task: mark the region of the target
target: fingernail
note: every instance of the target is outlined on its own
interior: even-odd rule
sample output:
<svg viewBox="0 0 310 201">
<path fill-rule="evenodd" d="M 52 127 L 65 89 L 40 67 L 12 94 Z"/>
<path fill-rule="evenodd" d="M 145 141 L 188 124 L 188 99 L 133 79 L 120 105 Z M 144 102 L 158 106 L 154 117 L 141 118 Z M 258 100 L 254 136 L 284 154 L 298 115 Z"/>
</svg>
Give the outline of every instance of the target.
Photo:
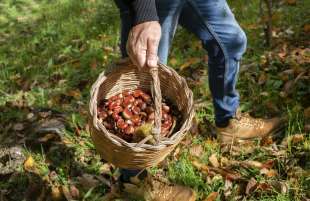
<svg viewBox="0 0 310 201">
<path fill-rule="evenodd" d="M 148 66 L 151 67 L 156 67 L 157 65 L 157 61 L 152 59 L 153 60 L 148 60 Z"/>
</svg>

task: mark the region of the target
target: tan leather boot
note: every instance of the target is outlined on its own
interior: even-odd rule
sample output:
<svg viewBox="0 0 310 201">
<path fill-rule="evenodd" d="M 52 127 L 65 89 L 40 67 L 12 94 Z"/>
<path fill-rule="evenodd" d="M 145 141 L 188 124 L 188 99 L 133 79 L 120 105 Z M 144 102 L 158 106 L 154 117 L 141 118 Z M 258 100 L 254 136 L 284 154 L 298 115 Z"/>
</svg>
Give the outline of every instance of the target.
<svg viewBox="0 0 310 201">
<path fill-rule="evenodd" d="M 142 199 L 146 201 L 195 201 L 196 197 L 195 192 L 191 189 L 187 187 L 178 185 L 170 185 L 162 181 L 160 181 L 150 177 L 149 177 L 142 181 L 144 182 L 139 184 L 127 183 L 123 183 L 124 188 L 123 191 L 127 193 L 130 197 Z"/>
<path fill-rule="evenodd" d="M 249 114 L 243 114 L 237 113 L 235 118 L 230 119 L 228 126 L 223 128 L 217 127 L 217 134 L 219 139 L 221 143 L 228 144 L 232 144 L 237 142 L 241 142 L 245 140 L 251 140 L 261 138 L 274 133 L 282 129 L 283 129 L 285 120 L 280 118 L 264 119 L 251 117 Z"/>
</svg>

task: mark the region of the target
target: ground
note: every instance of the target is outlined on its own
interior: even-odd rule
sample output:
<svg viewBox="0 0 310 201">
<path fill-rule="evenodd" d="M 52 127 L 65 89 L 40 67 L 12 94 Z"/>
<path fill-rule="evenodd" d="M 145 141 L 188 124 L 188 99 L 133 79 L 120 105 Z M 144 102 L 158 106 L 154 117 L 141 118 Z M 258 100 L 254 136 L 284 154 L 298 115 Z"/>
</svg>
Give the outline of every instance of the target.
<svg viewBox="0 0 310 201">
<path fill-rule="evenodd" d="M 107 0 L 59 0 L 55 1 L 41 0 L 1 0 L 0 5 L 0 139 L 0 201 L 31 200 L 102 200 L 115 187 L 114 183 L 119 174 L 118 169 L 100 159 L 96 152 L 88 131 L 87 118 L 89 91 L 92 84 L 108 64 L 119 58 L 119 16 L 114 4 Z M 197 192 L 198 200 L 310 200 L 310 182 L 310 70 L 309 65 L 310 57 L 309 42 L 310 24 L 309 17 L 310 1 L 294 0 L 284 0 L 274 1 L 272 20 L 272 43 L 269 47 L 265 45 L 264 25 L 268 22 L 265 5 L 260 11 L 260 1 L 229 1 L 238 20 L 248 35 L 248 48 L 241 65 L 238 87 L 241 98 L 241 110 L 257 117 L 288 116 L 288 122 L 284 131 L 274 138 L 268 138 L 241 146 L 227 147 L 220 146 L 214 136 L 212 103 L 207 81 L 207 56 L 197 39 L 182 29 L 178 29 L 168 63 L 186 78 L 195 95 L 196 116 L 193 128 L 183 141 L 167 159 L 157 167 L 149 169 L 152 174 L 166 179 L 170 182 L 189 186 Z"/>
</svg>

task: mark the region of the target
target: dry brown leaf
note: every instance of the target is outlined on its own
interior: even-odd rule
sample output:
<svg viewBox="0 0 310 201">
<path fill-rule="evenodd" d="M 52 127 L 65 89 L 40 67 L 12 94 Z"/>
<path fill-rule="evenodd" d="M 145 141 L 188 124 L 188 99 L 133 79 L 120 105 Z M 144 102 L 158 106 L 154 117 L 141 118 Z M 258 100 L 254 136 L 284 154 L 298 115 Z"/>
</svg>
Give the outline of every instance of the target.
<svg viewBox="0 0 310 201">
<path fill-rule="evenodd" d="M 271 180 L 273 181 L 269 181 L 269 185 L 271 185 L 273 189 L 280 193 L 284 194 L 288 192 L 288 185 L 284 182 L 277 181 L 275 180 Z"/>
<path fill-rule="evenodd" d="M 36 169 L 35 164 L 35 162 L 33 158 L 31 157 L 33 156 L 29 156 L 25 161 L 24 164 L 24 168 L 26 171 L 30 171 L 31 172 L 35 170 Z"/>
<path fill-rule="evenodd" d="M 219 194 L 218 192 L 211 192 L 206 199 L 203 200 L 206 201 L 215 201 L 217 198 Z"/>
<path fill-rule="evenodd" d="M 62 192 L 67 201 L 72 201 L 73 199 L 73 197 L 72 197 L 68 188 L 68 187 L 63 185 L 62 188 Z"/>
<path fill-rule="evenodd" d="M 306 120 L 310 119 L 310 107 L 309 107 L 305 109 L 304 112 L 304 116 Z"/>
<path fill-rule="evenodd" d="M 180 66 L 180 70 L 183 70 L 188 67 L 199 62 L 201 59 L 196 57 L 191 57 L 193 58 L 188 59 L 188 61 L 187 61 L 183 64 Z"/>
<path fill-rule="evenodd" d="M 18 131 L 22 131 L 24 128 L 24 124 L 20 123 L 16 123 L 15 125 L 14 123 L 13 130 Z"/>
<path fill-rule="evenodd" d="M 290 5 L 295 5 L 297 0 L 286 0 L 286 3 Z"/>
<path fill-rule="evenodd" d="M 197 169 L 205 172 L 206 173 L 210 172 L 209 171 L 209 170 L 208 166 L 201 163 L 196 160 L 192 160 L 192 162 L 193 166 L 197 168 Z"/>
<path fill-rule="evenodd" d="M 44 136 L 40 138 L 38 138 L 38 141 L 44 143 L 42 142 L 46 142 L 52 139 L 57 137 L 57 135 L 53 133 L 49 133 Z"/>
<path fill-rule="evenodd" d="M 70 185 L 70 193 L 73 198 L 77 199 L 81 196 L 80 195 L 79 191 L 77 187 L 73 185 Z"/>
<path fill-rule="evenodd" d="M 266 73 L 262 73 L 262 75 L 261 73 L 258 79 L 258 84 L 260 85 L 264 84 L 267 80 L 267 74 Z"/>
<path fill-rule="evenodd" d="M 178 63 L 176 58 L 171 58 L 169 62 L 172 66 L 174 66 Z"/>
<path fill-rule="evenodd" d="M 63 199 L 63 194 L 60 188 L 61 187 L 56 186 L 52 186 L 51 188 L 51 192 L 50 196 L 52 200 L 53 201 L 59 201 Z"/>
<path fill-rule="evenodd" d="M 303 28 L 304 32 L 306 33 L 310 33 L 310 24 L 305 24 Z"/>
<path fill-rule="evenodd" d="M 95 187 L 99 185 L 99 181 L 96 179 L 95 178 L 93 175 L 88 174 L 84 174 L 80 177 L 78 177 L 78 180 L 81 186 L 82 186 L 86 189 L 89 189 Z"/>
<path fill-rule="evenodd" d="M 196 157 L 200 157 L 202 155 L 203 151 L 203 147 L 201 145 L 197 144 L 195 145 L 193 145 L 189 150 L 190 155 Z"/>
<path fill-rule="evenodd" d="M 220 165 L 217 158 L 216 154 L 212 154 L 209 158 L 209 161 L 212 166 L 218 168 Z"/>
<path fill-rule="evenodd" d="M 69 91 L 68 90 L 67 95 L 75 98 L 76 99 L 80 99 L 81 97 L 81 93 L 79 89 L 74 89 Z"/>
<path fill-rule="evenodd" d="M 245 193 L 248 195 L 254 191 L 256 189 L 257 185 L 258 185 L 256 180 L 252 177 L 249 181 L 246 187 L 246 189 Z"/>
<path fill-rule="evenodd" d="M 287 94 L 291 94 L 293 92 L 294 84 L 295 84 L 294 80 L 290 80 L 288 81 L 284 84 L 283 91 Z"/>
<path fill-rule="evenodd" d="M 110 174 L 111 173 L 111 169 L 112 165 L 108 163 L 103 163 L 105 164 L 101 165 L 99 169 L 101 175 L 102 174 Z"/>
<path fill-rule="evenodd" d="M 262 175 L 266 175 L 266 177 L 271 178 L 269 177 L 274 177 L 278 175 L 276 170 L 272 169 L 262 168 L 260 171 L 260 172 Z"/>
<path fill-rule="evenodd" d="M 302 142 L 304 139 L 304 135 L 302 134 L 297 134 L 289 136 L 285 138 L 284 138 L 281 144 L 286 147 L 287 147 L 289 143 L 294 144 L 292 145 Z"/>
<path fill-rule="evenodd" d="M 305 132 L 309 132 L 310 130 L 310 124 L 305 124 L 304 128 Z"/>
<path fill-rule="evenodd" d="M 226 179 L 225 181 L 224 190 L 224 194 L 225 198 L 227 198 L 232 194 L 233 182 L 229 180 Z"/>
</svg>

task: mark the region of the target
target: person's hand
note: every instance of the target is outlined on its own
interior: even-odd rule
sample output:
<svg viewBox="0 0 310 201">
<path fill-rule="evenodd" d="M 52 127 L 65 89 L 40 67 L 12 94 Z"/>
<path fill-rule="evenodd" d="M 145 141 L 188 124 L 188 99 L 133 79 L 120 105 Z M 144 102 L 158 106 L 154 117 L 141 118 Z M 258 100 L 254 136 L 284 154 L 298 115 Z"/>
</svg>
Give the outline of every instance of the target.
<svg viewBox="0 0 310 201">
<path fill-rule="evenodd" d="M 127 45 L 127 52 L 132 62 L 140 68 L 147 66 L 150 67 L 157 67 L 158 56 L 157 55 L 158 47 L 161 35 L 161 28 L 160 24 L 156 21 L 148 21 L 150 22 L 145 22 L 137 25 L 132 28 L 129 34 Z"/>
</svg>

